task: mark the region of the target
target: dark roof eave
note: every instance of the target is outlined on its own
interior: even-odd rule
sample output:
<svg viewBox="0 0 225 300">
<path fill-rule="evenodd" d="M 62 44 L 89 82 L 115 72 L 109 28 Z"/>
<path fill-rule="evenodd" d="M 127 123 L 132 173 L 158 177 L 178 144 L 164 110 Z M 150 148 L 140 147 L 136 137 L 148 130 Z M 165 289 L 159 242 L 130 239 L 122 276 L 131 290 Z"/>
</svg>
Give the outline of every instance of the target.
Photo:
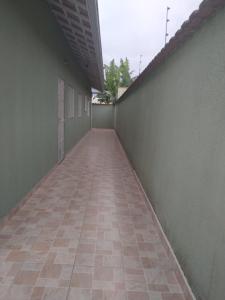
<svg viewBox="0 0 225 300">
<path fill-rule="evenodd" d="M 97 0 L 88 1 L 68 0 L 46 0 L 49 5 L 49 7 L 56 19 L 63 33 L 74 56 L 74 61 L 77 61 L 83 71 L 87 76 L 90 86 L 102 90 L 104 83 L 102 52 L 99 18 L 98 5 Z"/>
</svg>

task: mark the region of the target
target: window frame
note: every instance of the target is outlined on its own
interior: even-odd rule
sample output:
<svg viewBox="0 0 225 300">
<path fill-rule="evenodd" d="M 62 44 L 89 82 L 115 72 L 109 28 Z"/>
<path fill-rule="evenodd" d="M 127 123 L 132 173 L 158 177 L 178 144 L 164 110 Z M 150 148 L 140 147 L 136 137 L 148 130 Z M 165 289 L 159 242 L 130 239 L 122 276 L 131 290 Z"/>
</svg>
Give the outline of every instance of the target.
<svg viewBox="0 0 225 300">
<path fill-rule="evenodd" d="M 69 119 L 73 119 L 75 116 L 75 92 L 74 88 L 70 85 L 68 85 L 67 88 L 67 98 L 66 96 L 67 100 L 66 102 L 67 108 L 66 110 L 67 114 L 67 118 Z"/>
<path fill-rule="evenodd" d="M 78 118 L 82 117 L 82 108 L 83 104 L 82 106 L 83 100 L 83 95 L 79 93 L 78 96 Z"/>
</svg>

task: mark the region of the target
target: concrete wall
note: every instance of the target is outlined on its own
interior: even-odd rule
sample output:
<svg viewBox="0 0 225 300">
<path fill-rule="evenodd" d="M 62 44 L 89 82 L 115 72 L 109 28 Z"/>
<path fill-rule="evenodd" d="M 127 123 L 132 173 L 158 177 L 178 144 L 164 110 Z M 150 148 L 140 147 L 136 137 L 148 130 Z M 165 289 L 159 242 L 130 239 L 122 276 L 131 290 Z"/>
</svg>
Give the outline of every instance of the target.
<svg viewBox="0 0 225 300">
<path fill-rule="evenodd" d="M 73 63 L 72 55 L 62 34 L 47 6 L 47 1 L 25 0 L 16 1 L 10 0 L 2 0 L 0 6 L 0 134 L 0 218 L 8 213 L 57 162 L 57 100 L 58 78 L 62 78 L 65 82 L 66 86 L 70 85 L 75 88 L 76 95 L 79 93 L 90 96 L 91 91 L 86 79 L 78 66 Z M 65 150 L 67 151 L 90 129 L 90 116 L 89 118 L 82 108 L 83 117 L 77 119 L 77 98 L 76 96 L 75 113 L 75 119 L 65 119 Z"/>
<path fill-rule="evenodd" d="M 180 48 L 133 92 L 127 95 L 123 102 L 117 105 L 117 123 L 116 128 L 123 145 L 153 204 L 170 241 L 198 299 L 211 300 L 220 300 L 225 299 L 225 172 L 225 43 L 225 11 L 221 10 L 218 14 L 206 22 L 202 28 Z"/>
<path fill-rule="evenodd" d="M 114 105 L 100 104 L 92 104 L 92 127 L 95 128 L 106 128 L 110 129 L 114 128 Z"/>
</svg>

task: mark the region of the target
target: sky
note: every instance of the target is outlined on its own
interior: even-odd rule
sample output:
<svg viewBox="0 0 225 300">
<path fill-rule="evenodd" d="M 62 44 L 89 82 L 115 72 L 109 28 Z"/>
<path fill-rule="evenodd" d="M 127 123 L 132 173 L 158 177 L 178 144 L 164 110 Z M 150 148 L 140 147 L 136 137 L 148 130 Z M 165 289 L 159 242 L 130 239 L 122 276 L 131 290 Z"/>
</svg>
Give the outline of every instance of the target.
<svg viewBox="0 0 225 300">
<path fill-rule="evenodd" d="M 120 58 L 129 58 L 131 68 L 134 72 L 133 75 L 135 76 L 139 74 L 140 61 L 140 55 L 142 55 L 141 72 L 160 50 L 164 47 L 166 11 L 167 6 L 170 6 L 169 15 L 168 31 L 169 35 L 168 40 L 172 37 L 181 26 L 183 22 L 187 20 L 192 12 L 197 9 L 202 0 L 98 0 L 99 8 L 101 34 L 104 64 L 108 64 L 113 58 L 119 63 Z"/>
</svg>

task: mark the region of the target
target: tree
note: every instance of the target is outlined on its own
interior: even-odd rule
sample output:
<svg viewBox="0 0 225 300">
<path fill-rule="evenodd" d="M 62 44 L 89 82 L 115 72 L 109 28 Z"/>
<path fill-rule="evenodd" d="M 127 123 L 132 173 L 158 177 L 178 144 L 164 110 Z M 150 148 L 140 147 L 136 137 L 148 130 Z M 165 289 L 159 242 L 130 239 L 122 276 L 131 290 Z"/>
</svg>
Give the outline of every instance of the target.
<svg viewBox="0 0 225 300">
<path fill-rule="evenodd" d="M 112 102 L 111 99 L 111 95 L 109 91 L 104 90 L 102 93 L 100 92 L 97 94 L 95 98 L 97 99 L 97 101 L 103 104 L 108 104 Z"/>
<path fill-rule="evenodd" d="M 119 66 L 120 72 L 120 86 L 123 87 L 127 87 L 132 83 L 132 79 L 131 76 L 133 72 L 131 71 L 130 70 L 129 62 L 127 58 L 125 60 L 121 59 L 120 62 L 120 68 Z"/>
<path fill-rule="evenodd" d="M 121 59 L 120 62 L 120 66 L 117 66 L 114 59 L 111 61 L 109 65 L 104 65 L 105 76 L 104 87 L 104 91 L 101 93 L 96 94 L 96 98 L 99 102 L 104 103 L 110 103 L 116 100 L 119 86 L 120 87 L 127 87 L 132 83 L 132 79 L 131 76 L 133 72 L 130 71 L 130 68 L 128 59 L 126 58 L 125 60 Z"/>
<path fill-rule="evenodd" d="M 111 100 L 115 100 L 117 95 L 118 88 L 120 80 L 120 70 L 118 66 L 115 63 L 114 59 L 110 62 L 109 66 L 105 65 L 104 67 L 105 71 L 105 90 L 110 92 L 111 96 Z"/>
</svg>

